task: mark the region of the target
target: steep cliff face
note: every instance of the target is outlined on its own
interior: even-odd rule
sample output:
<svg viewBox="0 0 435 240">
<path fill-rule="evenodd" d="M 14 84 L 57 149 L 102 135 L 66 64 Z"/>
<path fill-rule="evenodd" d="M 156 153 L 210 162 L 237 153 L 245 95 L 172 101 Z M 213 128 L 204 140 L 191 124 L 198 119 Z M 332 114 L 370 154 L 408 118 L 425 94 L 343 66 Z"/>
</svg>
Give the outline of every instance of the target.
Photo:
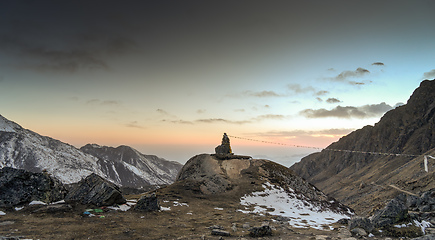
<svg viewBox="0 0 435 240">
<path fill-rule="evenodd" d="M 402 184 L 402 187 L 414 188 L 418 186 L 406 186 L 405 182 L 413 182 L 417 179 L 433 175 L 433 169 L 427 173 L 422 169 L 423 159 L 422 154 L 430 154 L 435 147 L 435 81 L 424 80 L 414 92 L 406 104 L 390 111 L 385 114 L 378 123 L 373 126 L 366 126 L 349 134 L 329 146 L 321 152 L 309 155 L 291 167 L 292 170 L 327 193 L 358 209 L 358 208 L 368 203 L 364 196 L 370 197 L 374 196 L 368 188 L 361 189 L 365 186 L 387 186 L 391 184 Z M 433 187 L 433 182 L 424 182 L 417 188 L 426 189 Z M 402 154 L 400 155 L 387 155 L 360 153 L 356 151 L 383 153 Z M 335 150 L 349 150 L 355 152 L 331 151 Z"/>
</svg>

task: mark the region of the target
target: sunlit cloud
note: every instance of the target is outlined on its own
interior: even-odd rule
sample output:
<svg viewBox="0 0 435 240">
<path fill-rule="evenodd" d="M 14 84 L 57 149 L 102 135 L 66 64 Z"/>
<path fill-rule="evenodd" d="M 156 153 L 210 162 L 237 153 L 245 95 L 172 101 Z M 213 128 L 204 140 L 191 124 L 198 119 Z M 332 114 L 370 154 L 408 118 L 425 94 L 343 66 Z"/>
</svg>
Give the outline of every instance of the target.
<svg viewBox="0 0 435 240">
<path fill-rule="evenodd" d="M 210 118 L 206 119 L 199 119 L 194 122 L 203 123 L 220 123 L 237 124 L 242 124 L 251 123 L 251 121 L 237 121 L 231 120 L 220 118 Z"/>
<path fill-rule="evenodd" d="M 146 128 L 142 126 L 140 125 L 139 125 L 137 121 L 134 121 L 130 122 L 124 125 L 127 127 L 132 128 L 144 129 Z"/>
<path fill-rule="evenodd" d="M 281 95 L 273 91 L 263 91 L 259 92 L 245 91 L 243 94 L 247 96 L 258 97 L 262 98 L 265 97 L 280 97 Z"/>
<path fill-rule="evenodd" d="M 314 95 L 319 96 L 323 96 L 328 94 L 329 92 L 330 91 L 323 90 L 316 92 L 316 94 Z"/>
<path fill-rule="evenodd" d="M 340 136 L 345 135 L 354 130 L 355 129 L 342 128 L 340 129 L 334 128 L 330 129 L 326 129 L 314 131 L 308 130 L 302 130 L 280 131 L 273 131 L 257 133 L 254 134 L 259 136 L 266 137 L 275 137 L 292 138 L 296 138 L 302 136 L 324 135 L 330 136 L 332 135 L 336 136 Z"/>
<path fill-rule="evenodd" d="M 383 102 L 379 104 L 374 104 L 364 105 L 359 107 L 349 106 L 341 107 L 343 106 L 338 106 L 330 110 L 324 109 L 325 108 L 317 109 L 307 109 L 300 111 L 300 114 L 308 118 L 324 118 L 328 117 L 345 118 L 349 119 L 350 118 L 358 118 L 360 119 L 373 117 L 380 116 L 384 113 L 394 108 L 384 102 Z"/>
<path fill-rule="evenodd" d="M 347 83 L 351 85 L 363 85 L 367 83 L 371 83 L 371 81 L 357 81 L 353 79 L 358 78 L 360 78 L 370 74 L 370 71 L 364 68 L 360 67 L 359 67 L 355 70 L 349 70 L 343 71 L 336 76 L 334 77 L 329 77 L 324 79 L 336 82 L 342 82 Z"/>
<path fill-rule="evenodd" d="M 268 120 L 281 120 L 286 118 L 286 116 L 278 114 L 268 114 L 264 115 L 260 115 L 252 119 L 253 120 L 257 121 Z"/>
<path fill-rule="evenodd" d="M 316 91 L 312 86 L 304 87 L 303 87 L 299 84 L 291 84 L 287 85 L 288 89 L 293 93 L 297 94 L 308 93 L 315 93 Z"/>
<path fill-rule="evenodd" d="M 424 78 L 426 79 L 435 78 L 435 69 L 430 70 L 432 71 L 426 72 L 424 74 Z"/>
<path fill-rule="evenodd" d="M 195 124 L 193 122 L 184 120 L 172 120 L 164 119 L 160 121 L 165 122 L 169 122 L 175 124 L 188 124 L 190 125 Z"/>
</svg>

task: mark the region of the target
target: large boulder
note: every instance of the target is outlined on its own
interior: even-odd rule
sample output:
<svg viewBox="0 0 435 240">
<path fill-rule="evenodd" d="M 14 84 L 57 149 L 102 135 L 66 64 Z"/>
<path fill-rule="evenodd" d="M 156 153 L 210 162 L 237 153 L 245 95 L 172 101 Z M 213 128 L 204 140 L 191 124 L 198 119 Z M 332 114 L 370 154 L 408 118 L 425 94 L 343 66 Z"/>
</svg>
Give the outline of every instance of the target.
<svg viewBox="0 0 435 240">
<path fill-rule="evenodd" d="M 139 199 L 137 203 L 134 207 L 134 210 L 146 212 L 156 211 L 160 210 L 160 206 L 158 202 L 158 200 L 155 193 L 150 193 L 143 196 Z"/>
<path fill-rule="evenodd" d="M 400 222 L 406 220 L 408 217 L 408 208 L 406 205 L 406 197 L 403 195 L 399 195 L 399 196 L 389 201 L 387 205 L 382 209 L 374 214 L 371 219 L 371 220 L 373 224 L 376 228 L 380 228 Z"/>
<path fill-rule="evenodd" d="M 126 199 L 122 195 L 119 187 L 112 183 L 93 173 L 84 179 L 79 182 L 78 185 L 71 189 L 64 200 L 68 202 L 73 202 L 75 201 L 85 205 L 90 204 L 97 206 L 109 206 L 115 204 L 122 204 L 126 202 Z"/>
<path fill-rule="evenodd" d="M 188 181 L 192 183 L 192 190 L 204 194 L 212 194 L 223 193 L 234 188 L 234 181 L 242 176 L 242 171 L 249 168 L 253 162 L 248 160 L 236 159 L 221 160 L 209 154 L 202 154 L 193 157 L 185 164 L 179 173 L 176 181 Z"/>
<path fill-rule="evenodd" d="M 9 167 L 0 168 L 0 208 L 7 208 L 28 203 L 32 201 L 40 201 L 48 203 L 63 200 L 67 192 L 63 184 L 57 179 L 46 173 L 34 173 L 21 169 L 16 169 Z"/>
</svg>

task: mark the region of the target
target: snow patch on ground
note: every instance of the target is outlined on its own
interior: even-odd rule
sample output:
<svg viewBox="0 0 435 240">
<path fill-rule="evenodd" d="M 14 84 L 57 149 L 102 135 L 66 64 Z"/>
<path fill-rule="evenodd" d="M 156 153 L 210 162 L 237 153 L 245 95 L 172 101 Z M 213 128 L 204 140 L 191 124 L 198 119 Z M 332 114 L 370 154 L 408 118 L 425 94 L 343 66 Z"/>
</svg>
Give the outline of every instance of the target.
<svg viewBox="0 0 435 240">
<path fill-rule="evenodd" d="M 414 220 L 414 225 L 421 228 L 421 229 L 424 235 L 425 233 L 425 229 L 433 226 L 432 225 L 431 223 L 424 220 L 423 220 L 420 222 L 416 220 Z"/>
<path fill-rule="evenodd" d="M 181 203 L 177 201 L 174 201 L 173 204 L 173 206 L 185 206 L 189 207 L 190 206 L 186 203 Z"/>
<path fill-rule="evenodd" d="M 111 206 L 106 208 L 114 210 L 126 211 L 130 209 L 131 207 L 132 206 L 125 204 L 124 204 L 117 206 Z"/>
<path fill-rule="evenodd" d="M 246 213 L 253 213 L 261 215 L 267 214 L 285 217 L 289 219 L 288 223 L 293 227 L 300 228 L 307 228 L 309 227 L 323 230 L 330 227 L 326 226 L 334 223 L 343 218 L 350 218 L 350 216 L 345 214 L 336 213 L 329 210 L 323 210 L 319 207 L 314 205 L 308 201 L 298 199 L 296 195 L 293 191 L 286 191 L 281 187 L 273 185 L 268 182 L 263 184 L 265 191 L 254 192 L 241 198 L 239 203 L 245 207 L 245 210 L 237 210 Z"/>
<path fill-rule="evenodd" d="M 47 203 L 40 201 L 33 201 L 28 204 L 30 205 L 47 205 Z"/>
<path fill-rule="evenodd" d="M 160 210 L 163 211 L 170 211 L 171 209 L 171 207 L 165 207 L 161 206 Z"/>
</svg>

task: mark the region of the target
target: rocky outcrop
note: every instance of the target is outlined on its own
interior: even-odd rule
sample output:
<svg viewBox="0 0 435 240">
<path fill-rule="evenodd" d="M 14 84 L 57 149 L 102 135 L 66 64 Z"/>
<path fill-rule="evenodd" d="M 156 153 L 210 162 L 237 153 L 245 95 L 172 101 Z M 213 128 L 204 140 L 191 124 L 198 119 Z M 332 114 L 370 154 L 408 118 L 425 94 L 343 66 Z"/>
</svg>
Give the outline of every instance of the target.
<svg viewBox="0 0 435 240">
<path fill-rule="evenodd" d="M 390 200 L 387 204 L 383 209 L 378 211 L 372 216 L 371 221 L 376 228 L 382 228 L 386 226 L 401 222 L 402 221 L 406 220 L 408 217 L 408 209 L 404 200 L 405 196 L 403 194 L 401 195 L 400 195 L 394 199 Z"/>
<path fill-rule="evenodd" d="M 314 186 L 310 184 L 295 174 L 286 167 L 268 160 L 258 159 L 227 159 L 225 160 L 219 159 L 209 154 L 202 154 L 193 157 L 185 164 L 179 174 L 175 183 L 170 187 L 175 187 L 182 188 L 195 194 L 204 195 L 232 194 L 239 197 L 262 189 L 262 183 L 267 182 L 291 192 L 295 197 L 306 200 L 322 209 L 330 209 L 334 211 L 348 213 L 354 211 L 340 203 L 334 199 L 329 197 Z"/>
<path fill-rule="evenodd" d="M 69 192 L 65 198 L 65 201 L 70 202 L 78 202 L 85 205 L 89 204 L 97 206 L 110 206 L 114 204 L 123 204 L 127 201 L 122 195 L 118 186 L 110 182 L 95 174 L 92 174 L 87 177 L 79 182 L 77 186 L 73 187 Z"/>
<path fill-rule="evenodd" d="M 41 201 L 47 203 L 58 201 L 63 199 L 67 192 L 62 183 L 57 179 L 46 173 L 34 173 L 24 170 L 5 167 L 0 170 L 0 208 L 8 208 L 20 205 L 26 204 L 32 201 Z"/>
<path fill-rule="evenodd" d="M 160 206 L 158 202 L 158 200 L 155 193 L 149 193 L 139 198 L 138 203 L 134 206 L 134 210 L 139 211 L 147 212 L 156 211 L 160 210 Z"/>
<path fill-rule="evenodd" d="M 349 134 L 329 146 L 321 152 L 309 155 L 291 167 L 293 171 L 328 194 L 364 213 L 368 213 L 373 206 L 379 204 L 388 199 L 394 198 L 399 192 L 387 186 L 392 184 L 397 185 L 409 191 L 426 191 L 435 187 L 433 170 L 428 173 L 422 169 L 423 157 L 418 155 L 426 154 L 431 155 L 435 154 L 435 81 L 424 80 L 414 92 L 406 104 L 387 112 L 375 126 L 366 126 Z M 389 153 L 398 155 L 369 154 L 360 152 Z M 430 160 L 428 169 L 434 169 L 435 163 Z"/>
<path fill-rule="evenodd" d="M 349 230 L 357 235 L 361 233 L 360 229 L 364 230 L 367 233 L 372 233 L 393 237 L 415 237 L 420 236 L 426 233 L 425 229 L 435 226 L 435 217 L 432 208 L 435 202 L 435 189 L 423 193 L 419 196 L 401 194 L 389 201 L 383 208 L 376 211 L 369 217 L 365 217 L 355 216 L 348 222 Z"/>
</svg>

